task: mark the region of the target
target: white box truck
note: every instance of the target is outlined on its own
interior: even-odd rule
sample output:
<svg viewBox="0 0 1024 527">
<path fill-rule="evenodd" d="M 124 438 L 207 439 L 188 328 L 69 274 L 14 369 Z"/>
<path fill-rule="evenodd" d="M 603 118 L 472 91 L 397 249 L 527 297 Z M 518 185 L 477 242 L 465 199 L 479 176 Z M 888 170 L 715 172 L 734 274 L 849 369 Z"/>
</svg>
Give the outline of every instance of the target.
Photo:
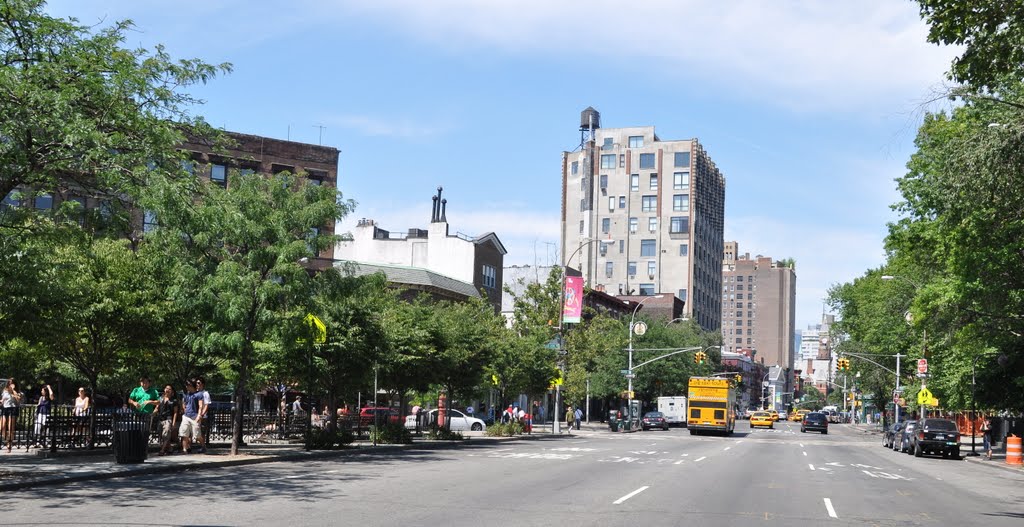
<svg viewBox="0 0 1024 527">
<path fill-rule="evenodd" d="M 670 426 L 686 426 L 687 420 L 687 398 L 684 396 L 664 396 L 657 398 L 657 410 L 663 414 L 666 421 Z"/>
</svg>

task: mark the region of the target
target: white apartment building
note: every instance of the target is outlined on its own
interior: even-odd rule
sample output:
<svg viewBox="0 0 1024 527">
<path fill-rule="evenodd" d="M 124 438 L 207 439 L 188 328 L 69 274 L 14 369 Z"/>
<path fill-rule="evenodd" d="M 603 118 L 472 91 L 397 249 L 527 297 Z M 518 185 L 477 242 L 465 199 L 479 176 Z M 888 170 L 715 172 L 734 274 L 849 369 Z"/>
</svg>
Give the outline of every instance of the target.
<svg viewBox="0 0 1024 527">
<path fill-rule="evenodd" d="M 588 107 L 581 115 L 581 145 L 577 150 L 562 153 L 562 253 L 566 265 L 580 269 L 588 286 L 612 295 L 639 295 L 672 294 L 685 301 L 684 313 L 706 330 L 719 330 L 721 320 L 721 266 L 723 250 L 725 179 L 697 139 L 662 140 L 651 126 L 620 128 L 600 128 L 600 113 Z"/>
</svg>

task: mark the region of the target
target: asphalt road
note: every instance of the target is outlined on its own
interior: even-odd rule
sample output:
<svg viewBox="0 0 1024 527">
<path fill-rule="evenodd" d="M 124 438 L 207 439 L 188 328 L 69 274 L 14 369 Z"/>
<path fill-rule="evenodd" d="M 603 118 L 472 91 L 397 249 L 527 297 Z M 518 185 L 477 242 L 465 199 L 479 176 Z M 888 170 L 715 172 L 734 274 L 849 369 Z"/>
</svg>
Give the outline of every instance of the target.
<svg viewBox="0 0 1024 527">
<path fill-rule="evenodd" d="M 867 435 L 836 424 L 828 435 L 800 434 L 798 424 L 778 423 L 775 430 L 750 430 L 744 421 L 732 437 L 692 436 L 684 429 L 623 434 L 583 431 L 572 436 L 495 444 L 469 443 L 455 449 L 402 451 L 305 462 L 273 463 L 38 488 L 0 496 L 0 524 L 7 525 L 464 525 L 699 525 L 703 526 L 948 525 L 1020 526 L 1024 517 L 1024 476 L 963 461 L 913 457 L 882 448 L 877 435 Z"/>
</svg>

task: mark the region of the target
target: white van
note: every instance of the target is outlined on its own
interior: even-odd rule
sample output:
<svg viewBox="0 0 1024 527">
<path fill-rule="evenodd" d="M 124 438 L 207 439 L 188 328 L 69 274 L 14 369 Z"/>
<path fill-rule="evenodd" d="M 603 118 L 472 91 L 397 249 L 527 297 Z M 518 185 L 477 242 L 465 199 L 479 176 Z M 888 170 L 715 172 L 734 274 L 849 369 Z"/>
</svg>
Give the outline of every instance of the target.
<svg viewBox="0 0 1024 527">
<path fill-rule="evenodd" d="M 657 398 L 657 411 L 662 413 L 667 423 L 671 426 L 686 426 L 687 418 L 687 398 L 684 396 L 666 396 Z"/>
</svg>

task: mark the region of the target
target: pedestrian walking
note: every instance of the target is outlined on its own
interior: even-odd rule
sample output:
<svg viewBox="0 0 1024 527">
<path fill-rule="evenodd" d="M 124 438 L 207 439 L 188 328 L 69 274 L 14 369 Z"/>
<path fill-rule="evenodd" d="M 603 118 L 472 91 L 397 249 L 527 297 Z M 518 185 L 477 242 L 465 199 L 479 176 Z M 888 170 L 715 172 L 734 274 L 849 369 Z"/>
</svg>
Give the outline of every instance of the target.
<svg viewBox="0 0 1024 527">
<path fill-rule="evenodd" d="M 15 428 L 18 412 L 18 408 L 21 404 L 22 396 L 18 390 L 16 381 L 13 378 L 8 380 L 0 397 L 0 433 L 2 433 L 2 438 L 7 444 L 7 452 L 11 453 Z"/>
<path fill-rule="evenodd" d="M 983 435 L 983 448 L 986 453 L 986 459 L 991 460 L 992 456 L 992 426 L 989 418 L 987 415 L 983 417 L 983 422 L 981 426 L 981 430 Z"/>
<path fill-rule="evenodd" d="M 160 429 L 160 441 L 161 447 L 158 455 L 163 456 L 172 452 L 173 448 L 173 444 L 179 424 L 181 406 L 172 385 L 169 384 L 164 387 L 163 394 L 159 401 L 156 414 Z"/>
<path fill-rule="evenodd" d="M 567 432 L 571 431 L 575 418 L 573 408 L 570 404 L 567 409 L 565 417 Z"/>
<path fill-rule="evenodd" d="M 207 447 L 209 434 L 212 427 L 212 414 L 210 414 L 212 399 L 205 387 L 205 379 L 202 377 L 196 377 L 196 383 L 197 393 L 202 397 L 202 403 L 197 421 L 199 425 L 199 453 L 205 454 Z"/>
<path fill-rule="evenodd" d="M 185 392 L 182 397 L 182 415 L 178 433 L 181 439 L 182 452 L 189 455 L 191 452 L 192 441 L 198 439 L 199 431 L 199 424 L 197 420 L 202 402 L 202 395 L 197 392 L 196 383 L 192 380 L 187 380 L 185 387 Z"/>
<path fill-rule="evenodd" d="M 577 407 L 574 413 L 574 418 L 576 430 L 581 430 L 581 422 L 583 415 L 583 410 Z"/>
<path fill-rule="evenodd" d="M 34 433 L 34 448 L 44 448 L 47 429 L 46 425 L 50 414 L 53 398 L 54 398 L 51 386 L 47 384 L 42 387 L 36 410 Z"/>
</svg>

